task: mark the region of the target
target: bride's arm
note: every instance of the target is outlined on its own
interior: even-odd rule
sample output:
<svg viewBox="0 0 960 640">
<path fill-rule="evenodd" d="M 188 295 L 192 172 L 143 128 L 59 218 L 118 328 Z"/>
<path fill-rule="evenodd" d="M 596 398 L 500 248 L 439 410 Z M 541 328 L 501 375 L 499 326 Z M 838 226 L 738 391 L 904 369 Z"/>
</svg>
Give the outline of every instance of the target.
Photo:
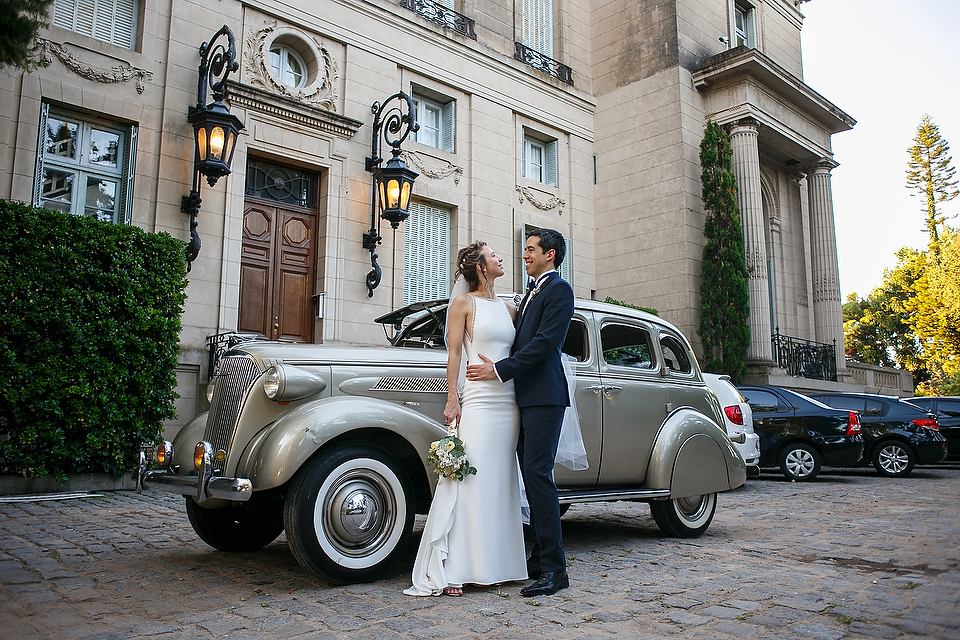
<svg viewBox="0 0 960 640">
<path fill-rule="evenodd" d="M 447 425 L 458 424 L 461 413 L 457 388 L 461 363 L 463 342 L 465 330 L 473 306 L 464 294 L 454 299 L 447 309 L 450 316 L 448 320 L 449 333 L 448 340 L 448 359 L 446 372 L 448 392 L 447 401 L 443 413 Z"/>
</svg>

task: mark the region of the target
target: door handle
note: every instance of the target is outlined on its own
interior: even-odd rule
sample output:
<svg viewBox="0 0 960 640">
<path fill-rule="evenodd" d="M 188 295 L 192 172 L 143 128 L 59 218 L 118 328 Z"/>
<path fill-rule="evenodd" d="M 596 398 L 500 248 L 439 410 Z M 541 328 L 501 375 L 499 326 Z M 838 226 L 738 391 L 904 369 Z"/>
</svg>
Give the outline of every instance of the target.
<svg viewBox="0 0 960 640">
<path fill-rule="evenodd" d="M 603 393 L 607 398 L 611 398 L 613 395 L 622 391 L 622 387 L 613 385 L 603 386 Z"/>
<path fill-rule="evenodd" d="M 772 420 L 774 424 L 784 424 L 788 421 L 784 418 L 776 418 Z"/>
<path fill-rule="evenodd" d="M 602 385 L 593 385 L 584 388 L 585 391 L 593 391 L 598 397 L 603 392 L 604 388 Z"/>
</svg>

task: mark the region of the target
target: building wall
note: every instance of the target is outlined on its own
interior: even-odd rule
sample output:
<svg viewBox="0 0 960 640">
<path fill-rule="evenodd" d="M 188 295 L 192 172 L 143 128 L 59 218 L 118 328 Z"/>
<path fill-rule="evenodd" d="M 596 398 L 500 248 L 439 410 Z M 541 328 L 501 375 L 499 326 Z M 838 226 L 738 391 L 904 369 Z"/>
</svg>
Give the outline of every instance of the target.
<svg viewBox="0 0 960 640">
<path fill-rule="evenodd" d="M 192 180 L 192 129 L 185 116 L 196 99 L 198 48 L 225 23 L 234 31 L 240 69 L 231 79 L 244 89 L 235 95 L 232 112 L 244 122 L 230 174 L 211 187 L 203 183 L 199 227 L 203 248 L 191 268 L 181 339 L 180 387 L 204 387 L 208 336 L 237 329 L 246 166 L 250 158 L 283 163 L 320 175 L 315 293 L 325 293 L 324 317 L 314 322 L 316 342 L 382 343 L 382 330 L 372 319 L 402 304 L 405 224 L 394 233 L 386 224 L 378 252 L 383 281 L 370 299 L 364 282 L 372 263 L 360 240 L 370 226 L 371 176 L 363 167 L 371 145 L 372 104 L 414 86 L 456 100 L 456 149 L 446 152 L 408 140 L 403 148 L 419 173 L 413 197 L 451 211 L 450 253 L 476 239 L 486 240 L 506 261 L 501 290 L 523 287 L 520 232 L 524 225 L 556 227 L 571 239 L 572 282 L 576 296 L 618 299 L 657 309 L 696 343 L 703 219 L 700 191 L 699 145 L 707 115 L 724 114 L 744 102 L 757 101 L 781 116 L 782 130 L 830 155 L 830 131 L 784 107 L 760 82 L 706 93 L 696 88 L 691 74 L 727 47 L 718 38 L 731 36 L 734 0 L 554 0 L 554 59 L 573 68 L 573 87 L 514 59 L 520 13 L 518 0 L 457 0 L 456 9 L 476 21 L 477 40 L 458 35 L 391 0 L 325 0 L 318 4 L 225 0 L 214 5 L 186 0 L 144 3 L 136 51 L 122 49 L 51 26 L 40 37 L 65 46 L 86 67 L 108 70 L 119 64 L 145 71 L 142 94 L 134 81 L 98 82 L 72 71 L 58 58 L 30 73 L 0 69 L 0 108 L 13 116 L 0 123 L 0 197 L 31 201 L 41 101 L 48 101 L 139 126 L 132 224 L 189 239 L 188 219 L 179 209 Z M 764 161 L 770 192 L 779 204 L 779 233 L 774 244 L 784 329 L 805 336 L 812 331 L 810 238 L 804 192 L 776 154 Z M 305 39 L 329 57 L 330 82 L 324 101 L 249 98 L 270 90 L 251 61 L 264 29 Z M 799 38 L 802 17 L 791 0 L 754 0 L 758 48 L 794 76 L 802 77 Z M 556 139 L 559 183 L 555 188 L 523 178 L 522 148 L 525 129 Z M 178 425 L 204 404 L 200 390 L 184 394 Z"/>
</svg>

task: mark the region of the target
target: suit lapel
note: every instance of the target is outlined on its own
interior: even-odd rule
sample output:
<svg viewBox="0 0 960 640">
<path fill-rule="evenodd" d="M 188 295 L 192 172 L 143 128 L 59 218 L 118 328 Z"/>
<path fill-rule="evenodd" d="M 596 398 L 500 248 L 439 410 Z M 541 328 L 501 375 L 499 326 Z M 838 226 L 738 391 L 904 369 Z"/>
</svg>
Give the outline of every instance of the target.
<svg viewBox="0 0 960 640">
<path fill-rule="evenodd" d="M 523 307 L 523 301 L 521 301 L 521 308 L 523 308 L 523 314 L 518 313 L 519 317 L 516 327 L 517 333 L 519 332 L 524 320 L 530 314 L 530 307 L 535 303 L 536 298 L 527 300 L 528 297 L 532 295 L 529 291 L 525 299 L 527 301 L 526 308 Z M 537 293 L 537 297 L 543 294 L 554 278 L 558 276 L 557 272 L 552 272 L 545 280 Z"/>
</svg>

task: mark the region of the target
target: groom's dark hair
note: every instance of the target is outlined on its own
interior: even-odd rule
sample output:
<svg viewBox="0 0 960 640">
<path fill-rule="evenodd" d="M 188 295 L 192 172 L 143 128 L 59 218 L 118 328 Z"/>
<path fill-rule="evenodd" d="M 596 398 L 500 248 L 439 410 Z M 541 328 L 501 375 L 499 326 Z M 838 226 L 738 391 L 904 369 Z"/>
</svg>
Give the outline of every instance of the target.
<svg viewBox="0 0 960 640">
<path fill-rule="evenodd" d="M 528 233 L 528 238 L 535 236 L 539 238 L 539 246 L 544 254 L 552 249 L 555 251 L 554 265 L 555 269 L 561 265 L 565 256 L 566 247 L 564 238 L 561 233 L 555 230 L 546 228 L 541 228 Z"/>
</svg>

